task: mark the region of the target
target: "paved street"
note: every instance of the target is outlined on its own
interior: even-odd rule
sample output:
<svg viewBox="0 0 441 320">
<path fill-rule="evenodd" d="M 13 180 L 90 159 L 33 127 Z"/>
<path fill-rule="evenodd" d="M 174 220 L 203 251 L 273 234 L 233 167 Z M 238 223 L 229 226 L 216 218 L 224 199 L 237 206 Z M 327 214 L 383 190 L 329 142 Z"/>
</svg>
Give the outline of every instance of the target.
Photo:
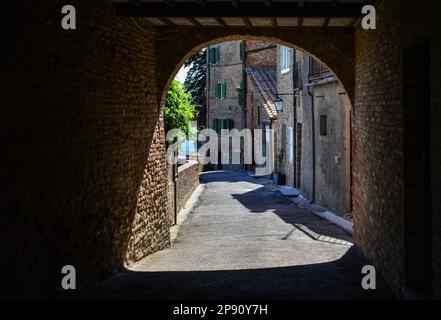
<svg viewBox="0 0 441 320">
<path fill-rule="evenodd" d="M 351 236 L 335 226 L 304 209 L 298 207 L 269 185 L 265 185 L 243 172 L 220 171 L 203 173 L 201 178 L 206 184 L 200 198 L 181 227 L 178 238 L 171 247 L 147 257 L 128 270 L 109 279 L 87 293 L 86 297 L 137 299 L 242 299 L 251 298 L 290 299 L 379 299 L 392 297 L 381 280 L 377 278 L 377 290 L 364 291 L 361 287 L 361 267 L 367 263 L 353 245 Z"/>
</svg>

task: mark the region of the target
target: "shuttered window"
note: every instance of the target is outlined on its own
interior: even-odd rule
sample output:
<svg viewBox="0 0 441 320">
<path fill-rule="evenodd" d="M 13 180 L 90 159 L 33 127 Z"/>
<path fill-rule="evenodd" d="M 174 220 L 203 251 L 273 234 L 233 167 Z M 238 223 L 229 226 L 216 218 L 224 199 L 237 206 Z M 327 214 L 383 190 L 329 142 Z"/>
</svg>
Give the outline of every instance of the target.
<svg viewBox="0 0 441 320">
<path fill-rule="evenodd" d="M 209 63 L 213 64 L 217 64 L 220 63 L 220 47 L 211 47 L 208 52 L 209 56 Z"/>
<path fill-rule="evenodd" d="M 215 50 L 215 63 L 218 64 L 220 63 L 220 47 L 216 47 Z"/>
<path fill-rule="evenodd" d="M 220 83 L 216 83 L 215 86 L 215 98 L 218 100 L 225 100 L 226 98 L 226 83 L 224 82 Z"/>
<path fill-rule="evenodd" d="M 233 119 L 213 119 L 213 130 L 214 130 L 219 134 L 221 134 L 221 130 L 223 129 L 227 129 L 230 130 L 234 128 L 234 123 Z"/>
</svg>

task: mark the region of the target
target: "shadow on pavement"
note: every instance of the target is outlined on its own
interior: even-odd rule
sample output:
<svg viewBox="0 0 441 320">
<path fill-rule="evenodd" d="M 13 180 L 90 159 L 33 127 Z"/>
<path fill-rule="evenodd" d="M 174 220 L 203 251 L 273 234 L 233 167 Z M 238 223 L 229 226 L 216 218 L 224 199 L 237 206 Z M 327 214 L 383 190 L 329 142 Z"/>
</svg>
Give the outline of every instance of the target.
<svg viewBox="0 0 441 320">
<path fill-rule="evenodd" d="M 128 270 L 113 277 L 94 288 L 80 294 L 77 298 L 84 299 L 146 299 L 150 300 L 197 299 L 207 300 L 216 299 L 272 299 L 276 300 L 293 299 L 333 300 L 338 299 L 394 299 L 395 297 L 381 279 L 377 278 L 377 290 L 363 290 L 361 286 L 362 277 L 361 268 L 366 262 L 357 248 L 351 247 L 343 257 L 335 261 L 317 264 L 274 268 L 241 270 L 151 272 L 133 272 Z"/>
</svg>

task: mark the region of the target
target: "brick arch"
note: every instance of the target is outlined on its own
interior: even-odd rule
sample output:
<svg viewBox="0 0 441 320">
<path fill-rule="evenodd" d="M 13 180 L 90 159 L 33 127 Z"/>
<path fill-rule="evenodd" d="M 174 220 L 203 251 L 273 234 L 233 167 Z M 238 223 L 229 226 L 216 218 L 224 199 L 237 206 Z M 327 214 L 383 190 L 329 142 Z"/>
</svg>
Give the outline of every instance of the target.
<svg viewBox="0 0 441 320">
<path fill-rule="evenodd" d="M 340 82 L 348 94 L 351 104 L 353 104 L 355 88 L 355 36 L 353 30 L 306 28 L 298 30 L 288 29 L 273 29 L 231 28 L 196 30 L 192 28 L 184 28 L 182 29 L 170 29 L 158 31 L 155 45 L 156 51 L 161 53 L 157 58 L 157 77 L 159 104 L 160 108 L 164 105 L 167 93 L 172 81 L 183 64 L 194 54 L 204 48 L 220 42 L 239 40 L 261 40 L 284 45 L 300 50 L 315 58 L 326 66 Z"/>
</svg>

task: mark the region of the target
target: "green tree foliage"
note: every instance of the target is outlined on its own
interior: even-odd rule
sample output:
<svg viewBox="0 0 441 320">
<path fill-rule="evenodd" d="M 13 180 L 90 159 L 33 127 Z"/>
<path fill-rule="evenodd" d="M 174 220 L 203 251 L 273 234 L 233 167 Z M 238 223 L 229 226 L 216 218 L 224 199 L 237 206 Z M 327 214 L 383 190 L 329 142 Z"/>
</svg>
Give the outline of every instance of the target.
<svg viewBox="0 0 441 320">
<path fill-rule="evenodd" d="M 206 49 L 200 51 L 194 55 L 184 64 L 185 67 L 189 67 L 184 83 L 187 92 L 191 94 L 193 103 L 196 105 L 196 109 L 198 121 L 199 125 L 205 123 L 206 97 L 206 68 L 207 64 L 206 57 Z"/>
<path fill-rule="evenodd" d="M 164 124 L 167 131 L 174 128 L 178 128 L 183 129 L 184 133 L 188 135 L 190 122 L 194 119 L 195 115 L 195 109 L 192 103 L 192 99 L 191 95 L 186 92 L 183 86 L 179 81 L 173 80 L 172 84 L 168 92 L 165 105 L 164 112 Z"/>
</svg>

